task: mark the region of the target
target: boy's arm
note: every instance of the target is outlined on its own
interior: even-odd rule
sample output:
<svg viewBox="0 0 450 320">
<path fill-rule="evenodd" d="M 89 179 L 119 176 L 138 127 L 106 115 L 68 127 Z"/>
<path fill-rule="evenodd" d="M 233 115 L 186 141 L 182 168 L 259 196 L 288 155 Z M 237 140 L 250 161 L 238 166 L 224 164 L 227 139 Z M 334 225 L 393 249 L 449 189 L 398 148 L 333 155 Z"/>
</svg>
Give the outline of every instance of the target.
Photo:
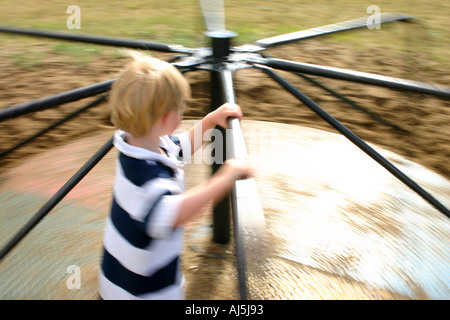
<svg viewBox="0 0 450 320">
<path fill-rule="evenodd" d="M 176 220 L 173 227 L 176 227 L 185 224 L 198 213 L 201 208 L 212 201 L 216 203 L 223 199 L 230 191 L 235 181 L 239 179 L 244 178 L 250 175 L 251 170 L 248 165 L 247 161 L 243 160 L 232 160 L 234 161 L 229 161 L 220 168 L 207 182 L 184 193 L 184 198 Z"/>
<path fill-rule="evenodd" d="M 193 154 L 201 147 L 203 143 L 206 139 L 205 134 L 208 130 L 212 130 L 218 125 L 224 128 L 227 128 L 227 118 L 232 117 L 242 119 L 242 113 L 238 105 L 226 103 L 214 111 L 208 114 L 203 118 L 201 122 L 197 123 L 194 127 L 189 130 L 189 135 L 191 143 L 191 153 Z"/>
</svg>

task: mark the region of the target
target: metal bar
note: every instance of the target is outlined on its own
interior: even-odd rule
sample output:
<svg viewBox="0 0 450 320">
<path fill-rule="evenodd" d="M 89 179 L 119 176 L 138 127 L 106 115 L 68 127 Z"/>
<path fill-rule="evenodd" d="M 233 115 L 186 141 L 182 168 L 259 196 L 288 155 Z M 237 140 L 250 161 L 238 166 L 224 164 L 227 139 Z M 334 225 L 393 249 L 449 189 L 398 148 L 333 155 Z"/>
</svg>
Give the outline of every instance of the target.
<svg viewBox="0 0 450 320">
<path fill-rule="evenodd" d="M 226 196 L 223 200 L 216 204 L 213 210 L 213 242 L 221 244 L 227 244 L 230 240 L 230 229 L 231 225 L 230 216 L 230 197 Z M 214 110 L 219 107 L 224 103 L 224 100 L 219 72 L 214 69 L 211 73 L 211 110 Z M 213 150 L 215 151 L 214 158 L 218 160 L 212 163 L 212 173 L 215 173 L 220 167 L 225 160 L 226 150 L 226 131 L 222 127 L 218 126 L 214 130 L 218 130 L 223 138 L 223 145 L 215 145 Z M 222 157 L 219 159 L 220 155 L 216 153 L 221 152 Z"/>
<path fill-rule="evenodd" d="M 68 180 L 64 186 L 60 188 L 56 194 L 42 207 L 12 239 L 4 246 L 0 252 L 0 261 L 35 227 L 45 216 L 47 214 L 74 188 L 87 174 L 109 151 L 113 146 L 113 138 L 111 138 Z"/>
<path fill-rule="evenodd" d="M 246 149 L 245 144 L 240 126 L 239 119 L 235 118 L 230 118 L 228 121 L 228 126 L 230 130 L 235 130 L 236 134 L 231 135 L 233 139 L 231 142 L 233 148 L 229 150 L 230 158 L 244 158 L 248 156 Z M 221 80 L 224 99 L 227 103 L 235 104 L 236 102 L 233 83 L 232 72 L 227 69 L 223 69 L 219 71 Z"/>
<path fill-rule="evenodd" d="M 345 21 L 305 30 L 263 39 L 256 42 L 257 45 L 267 48 L 278 45 L 306 39 L 339 32 L 368 27 L 368 17 L 361 18 Z M 414 17 L 393 13 L 384 13 L 380 15 L 380 24 L 398 21 L 409 21 L 415 18 Z"/>
<path fill-rule="evenodd" d="M 217 31 L 211 31 L 205 32 L 206 36 L 212 39 L 212 49 L 214 58 L 220 60 L 225 60 L 228 58 L 230 51 L 230 44 L 232 38 L 237 36 L 238 34 L 232 31 L 222 30 L 215 30 Z"/>
<path fill-rule="evenodd" d="M 133 40 L 100 36 L 93 36 L 70 33 L 55 32 L 49 31 L 29 29 L 19 28 L 8 26 L 0 26 L 0 32 L 49 38 L 87 43 L 121 47 L 145 50 L 151 50 L 164 52 L 183 53 L 191 53 L 192 49 L 187 48 L 180 45 L 170 45 L 161 43 L 138 40 Z"/>
<path fill-rule="evenodd" d="M 392 174 L 418 194 L 425 200 L 449 218 L 450 218 L 450 212 L 447 208 L 431 195 L 381 155 L 351 131 L 324 110 L 307 96 L 269 68 L 263 67 L 257 67 L 270 76 L 284 88 L 302 102 L 309 108 L 358 147 Z"/>
<path fill-rule="evenodd" d="M 230 40 L 236 33 L 224 31 L 210 31 L 205 34 L 211 38 L 213 57 L 217 62 L 213 64 L 213 69 L 211 72 L 211 108 L 215 109 L 221 106 L 225 101 L 225 97 L 222 89 L 222 85 L 220 73 L 220 69 L 223 63 L 218 61 L 226 59 L 230 51 Z M 225 244 L 229 242 L 230 238 L 230 197 L 227 196 L 213 208 L 213 239 L 215 243 Z M 225 158 L 227 151 L 226 130 L 218 125 L 215 129 L 221 133 L 222 138 L 222 144 L 219 145 L 218 142 L 214 141 L 214 145 L 215 159 L 220 161 L 215 161 L 212 165 L 212 170 L 214 174 L 226 159 Z M 221 159 L 218 159 L 218 155 L 217 152 L 221 152 Z"/>
<path fill-rule="evenodd" d="M 64 92 L 51 96 L 39 99 L 33 101 L 4 108 L 0 110 L 0 122 L 9 119 L 14 118 L 29 113 L 55 107 L 59 105 L 75 101 L 102 93 L 110 90 L 115 79 L 72 90 Z M 176 64 L 171 62 L 175 67 L 179 68 L 181 73 L 185 73 L 191 70 L 189 65 L 183 66 L 179 66 Z"/>
<path fill-rule="evenodd" d="M 264 65 L 273 68 L 283 70 L 316 75 L 331 78 L 356 82 L 385 87 L 392 89 L 409 91 L 433 95 L 441 98 L 450 99 L 450 88 L 448 87 L 409 80 L 356 71 L 332 67 L 296 62 L 286 60 L 270 58 L 269 59 L 253 57 L 247 60 L 248 63 Z"/>
<path fill-rule="evenodd" d="M 43 110 L 55 107 L 59 105 L 79 100 L 88 97 L 97 95 L 110 90 L 112 84 L 115 80 L 113 79 L 96 84 L 72 90 L 64 92 L 29 102 L 4 108 L 5 109 L 0 110 L 0 122 L 9 119 L 14 118 L 29 113 Z"/>
<path fill-rule="evenodd" d="M 240 216 L 237 190 L 236 186 L 240 183 L 237 181 L 231 192 L 231 204 L 233 220 L 233 225 L 235 244 L 236 256 L 238 275 L 239 292 L 241 300 L 247 300 L 246 260 L 243 239 L 243 226 L 240 220 Z M 228 128 L 232 134 L 227 134 L 227 158 L 243 158 L 247 157 L 247 153 L 238 118 L 232 118 L 228 120 Z M 233 85 L 232 73 L 228 70 L 221 70 L 220 75 L 224 98 L 227 103 L 236 103 Z"/>
<path fill-rule="evenodd" d="M 406 133 L 410 133 L 411 132 L 383 118 L 378 114 L 367 109 L 359 105 L 355 102 L 336 91 L 324 85 L 320 82 L 310 77 L 300 73 L 296 73 L 297 75 L 328 92 L 334 96 L 338 98 L 349 105 L 354 109 L 362 112 L 370 116 L 374 120 L 384 125 Z"/>
<path fill-rule="evenodd" d="M 31 136 L 10 148 L 4 151 L 0 152 L 0 157 L 4 156 L 9 153 L 21 147 L 30 142 L 36 138 L 56 127 L 78 115 L 88 109 L 97 105 L 106 100 L 107 94 L 100 97 L 72 113 L 59 120 L 47 127 L 43 129 Z"/>
<path fill-rule="evenodd" d="M 232 190 L 231 197 L 233 221 L 233 226 L 235 242 L 239 285 L 239 290 L 241 299 L 246 300 L 248 296 L 247 283 L 247 253 L 251 253 L 252 257 L 257 257 L 259 263 L 262 265 L 265 257 L 265 245 L 267 241 L 266 226 L 264 215 L 255 181 L 253 178 L 236 181 L 234 188 Z M 248 154 L 239 119 L 235 118 L 228 119 L 227 142 L 227 158 L 248 158 Z M 223 68 L 220 73 L 225 101 L 231 103 L 236 103 L 233 85 L 232 71 Z M 251 258 L 251 264 L 258 263 Z"/>
</svg>

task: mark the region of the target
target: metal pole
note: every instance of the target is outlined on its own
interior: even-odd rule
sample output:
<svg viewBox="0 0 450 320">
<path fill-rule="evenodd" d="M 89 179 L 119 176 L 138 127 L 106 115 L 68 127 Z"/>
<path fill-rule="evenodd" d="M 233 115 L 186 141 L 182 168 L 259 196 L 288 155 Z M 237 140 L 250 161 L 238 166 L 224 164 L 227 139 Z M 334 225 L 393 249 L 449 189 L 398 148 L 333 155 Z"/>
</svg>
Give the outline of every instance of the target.
<svg viewBox="0 0 450 320">
<path fill-rule="evenodd" d="M 246 60 L 250 63 L 264 65 L 273 68 L 283 70 L 303 73 L 356 82 L 379 86 L 385 87 L 398 90 L 402 90 L 428 94 L 447 99 L 450 99 L 450 88 L 444 86 L 436 85 L 415 81 L 402 79 L 344 69 L 291 61 L 271 58 L 267 59 L 261 58 L 253 58 Z"/>
<path fill-rule="evenodd" d="M 228 196 L 216 205 L 213 210 L 213 241 L 220 244 L 227 244 L 230 240 L 230 229 L 231 225 L 230 218 L 230 197 Z M 225 102 L 222 94 L 222 88 L 220 74 L 218 71 L 211 71 L 211 110 L 214 110 L 219 107 Z M 214 174 L 225 160 L 226 152 L 226 130 L 218 126 L 215 129 L 220 131 L 221 135 L 223 138 L 223 145 L 215 145 L 214 152 L 214 159 L 218 159 L 212 164 L 212 171 Z M 222 155 L 221 159 L 218 158 L 218 153 Z"/>
<path fill-rule="evenodd" d="M 55 107 L 59 105 L 75 101 L 102 93 L 110 90 L 115 79 L 96 84 L 60 93 L 54 95 L 29 102 L 4 108 L 0 112 L 0 122 L 9 119 L 17 117 L 29 113 Z M 183 69 L 179 72 L 183 73 L 183 74 L 191 70 L 189 65 L 181 67 L 189 69 Z M 175 67 L 180 68 L 175 63 Z M 179 58 L 178 56 L 173 59 Z"/>
<path fill-rule="evenodd" d="M 213 31 L 204 32 L 206 33 L 204 34 L 212 39 L 212 43 L 213 57 L 216 59 L 220 59 L 222 60 L 227 58 L 230 52 L 230 44 L 231 38 L 237 36 L 237 33 L 231 31 L 223 30 L 217 30 Z"/>
<path fill-rule="evenodd" d="M 329 34 L 361 28 L 367 28 L 368 24 L 367 17 L 355 19 L 346 21 L 327 25 L 310 29 L 300 31 L 281 35 L 260 40 L 256 42 L 256 44 L 266 48 L 291 42 L 295 41 L 302 40 Z M 413 17 L 394 13 L 382 13 L 379 22 L 380 24 L 398 21 L 406 21 L 408 22 L 414 19 Z"/>
<path fill-rule="evenodd" d="M 296 73 L 297 75 L 328 92 L 342 101 L 346 103 L 354 109 L 362 112 L 366 114 L 374 120 L 384 125 L 406 133 L 410 133 L 411 132 L 383 118 L 376 113 L 369 110 L 357 104 L 357 103 L 325 85 L 315 79 L 300 73 Z"/>
<path fill-rule="evenodd" d="M 220 73 L 220 69 L 224 59 L 226 59 L 230 51 L 230 39 L 236 35 L 236 33 L 227 31 L 211 31 L 204 34 L 212 39 L 213 57 L 216 62 L 213 71 L 211 71 L 211 110 L 214 110 L 222 105 L 225 101 L 222 89 L 222 83 Z M 230 197 L 228 196 L 214 207 L 213 212 L 213 241 L 222 244 L 227 244 L 230 240 L 230 229 L 231 225 L 230 218 Z M 226 151 L 226 130 L 220 127 L 215 128 L 221 132 L 223 139 L 223 146 L 216 145 L 214 149 L 215 152 L 221 152 L 222 158 L 217 160 L 219 163 L 215 162 L 212 166 L 213 173 L 217 171 L 222 163 L 225 161 Z M 217 154 L 213 156 L 217 159 Z"/>
<path fill-rule="evenodd" d="M 180 45 L 170 45 L 161 43 L 136 40 L 132 40 L 108 37 L 100 36 L 93 36 L 70 33 L 55 32 L 40 30 L 18 28 L 7 26 L 0 26 L 0 32 L 23 35 L 43 37 L 47 38 L 64 40 L 96 44 L 137 49 L 146 50 L 153 50 L 162 52 L 185 53 L 191 53 L 193 49 L 186 48 Z"/>
<path fill-rule="evenodd" d="M 233 222 L 233 228 L 234 234 L 238 277 L 239 291 L 241 300 L 247 300 L 247 288 L 246 265 L 246 260 L 243 236 L 243 226 L 240 220 L 238 203 L 237 184 L 240 182 L 236 182 L 231 193 L 231 199 Z M 235 118 L 230 118 L 228 121 L 228 128 L 231 133 L 229 137 L 227 134 L 227 158 L 246 158 L 248 155 L 246 149 L 245 144 L 240 125 L 239 119 Z M 227 103 L 236 103 L 235 98 L 232 75 L 231 71 L 225 69 L 220 71 L 220 78 L 221 78 L 223 94 Z M 251 201 L 251 199 L 246 200 Z"/>
<path fill-rule="evenodd" d="M 107 94 L 100 97 L 81 108 L 59 120 L 47 127 L 43 129 L 31 136 L 10 148 L 4 151 L 0 152 L 0 158 L 11 152 L 21 147 L 30 142 L 36 138 L 60 125 L 78 115 L 86 110 L 99 104 L 106 100 Z"/>
<path fill-rule="evenodd" d="M 450 211 L 442 204 L 396 167 L 346 127 L 326 112 L 317 104 L 287 81 L 270 69 L 265 67 L 258 67 L 271 77 L 289 92 L 301 101 L 324 120 L 372 158 L 397 178 L 404 183 L 442 213 L 450 218 Z"/>
<path fill-rule="evenodd" d="M 246 300 L 248 296 L 247 277 L 247 258 L 252 271 L 258 270 L 258 274 L 263 275 L 264 271 L 263 265 L 265 264 L 267 256 L 266 244 L 268 239 L 264 214 L 256 184 L 253 178 L 236 181 L 231 194 L 233 225 L 240 296 L 242 300 Z M 227 158 L 248 158 L 248 154 L 239 119 L 235 118 L 228 119 L 227 142 Z M 235 103 L 235 96 L 233 86 L 232 72 L 227 69 L 222 69 L 220 73 L 223 87 L 223 92 L 226 102 Z"/>
<path fill-rule="evenodd" d="M 0 252 L 0 261 L 37 225 L 41 220 L 48 213 L 82 180 L 88 173 L 109 151 L 113 146 L 113 138 L 110 138 L 105 145 L 102 146 L 65 184 L 27 223 L 2 249 Z"/>
<path fill-rule="evenodd" d="M 88 97 L 97 95 L 110 90 L 112 84 L 115 80 L 113 79 L 96 84 L 72 90 L 64 92 L 29 102 L 5 108 L 0 111 L 0 122 L 9 119 L 14 118 L 29 113 L 43 110 L 55 107 L 59 105 L 79 100 Z"/>
</svg>

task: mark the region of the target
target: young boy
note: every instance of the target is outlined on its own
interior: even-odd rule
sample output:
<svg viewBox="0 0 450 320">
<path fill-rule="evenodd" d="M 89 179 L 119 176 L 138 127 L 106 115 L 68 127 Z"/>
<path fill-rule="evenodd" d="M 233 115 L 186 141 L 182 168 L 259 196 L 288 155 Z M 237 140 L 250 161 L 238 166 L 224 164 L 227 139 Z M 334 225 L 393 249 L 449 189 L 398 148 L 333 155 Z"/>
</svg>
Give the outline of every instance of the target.
<svg viewBox="0 0 450 320">
<path fill-rule="evenodd" d="M 104 251 L 99 276 L 99 294 L 104 299 L 182 299 L 184 295 L 180 265 L 180 258 L 183 237 L 182 228 L 201 208 L 212 201 L 217 202 L 227 195 L 236 180 L 247 177 L 251 171 L 246 162 L 234 160 L 225 163 L 206 183 L 188 191 L 184 191 L 183 160 L 195 152 L 194 133 L 200 130 L 202 138 L 206 131 L 218 125 L 226 128 L 228 117 L 242 118 L 241 109 L 236 105 L 226 104 L 210 113 L 190 131 L 174 137 L 170 136 L 181 122 L 183 105 L 190 94 L 189 84 L 176 68 L 163 61 L 134 53 L 134 58 L 113 84 L 110 95 L 112 110 L 112 122 L 119 128 L 114 137 L 114 144 L 119 151 L 111 211 L 107 221 L 104 238 Z"/>
</svg>

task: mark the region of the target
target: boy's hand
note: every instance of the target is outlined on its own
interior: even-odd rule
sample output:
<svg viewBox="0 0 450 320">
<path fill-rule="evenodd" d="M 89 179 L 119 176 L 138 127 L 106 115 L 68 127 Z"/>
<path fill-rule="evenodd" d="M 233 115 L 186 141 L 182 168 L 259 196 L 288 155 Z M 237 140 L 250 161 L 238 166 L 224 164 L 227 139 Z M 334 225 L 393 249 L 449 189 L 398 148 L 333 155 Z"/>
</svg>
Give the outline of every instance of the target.
<svg viewBox="0 0 450 320">
<path fill-rule="evenodd" d="M 231 160 L 227 160 L 221 168 L 223 174 L 225 175 L 233 181 L 237 180 L 246 179 L 250 178 L 253 174 L 253 169 L 250 167 L 248 159 L 229 159 Z"/>
<path fill-rule="evenodd" d="M 212 112 L 208 115 L 213 123 L 222 127 L 226 129 L 228 128 L 228 118 L 235 118 L 242 119 L 243 114 L 240 108 L 237 104 L 225 103 L 214 111 Z"/>
</svg>

